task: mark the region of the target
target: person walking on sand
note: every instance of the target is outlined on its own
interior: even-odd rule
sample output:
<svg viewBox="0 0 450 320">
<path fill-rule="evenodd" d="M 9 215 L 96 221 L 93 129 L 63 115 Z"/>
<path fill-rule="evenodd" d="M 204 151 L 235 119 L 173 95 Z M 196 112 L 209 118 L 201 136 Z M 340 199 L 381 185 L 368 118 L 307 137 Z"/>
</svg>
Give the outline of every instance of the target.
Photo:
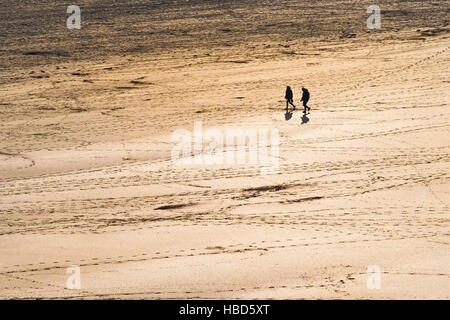
<svg viewBox="0 0 450 320">
<path fill-rule="evenodd" d="M 285 97 L 286 101 L 286 110 L 288 110 L 289 103 L 290 104 L 293 106 L 294 110 L 296 109 L 295 105 L 293 103 L 293 93 L 289 85 L 288 87 L 287 85 Z"/>
<path fill-rule="evenodd" d="M 307 104 L 310 98 L 310 94 L 308 90 L 307 89 L 302 87 L 302 91 L 303 91 L 302 97 L 300 101 L 303 101 L 304 111 L 303 113 L 306 114 L 306 110 L 308 109 L 308 114 L 310 110 L 310 107 L 307 106 Z"/>
</svg>

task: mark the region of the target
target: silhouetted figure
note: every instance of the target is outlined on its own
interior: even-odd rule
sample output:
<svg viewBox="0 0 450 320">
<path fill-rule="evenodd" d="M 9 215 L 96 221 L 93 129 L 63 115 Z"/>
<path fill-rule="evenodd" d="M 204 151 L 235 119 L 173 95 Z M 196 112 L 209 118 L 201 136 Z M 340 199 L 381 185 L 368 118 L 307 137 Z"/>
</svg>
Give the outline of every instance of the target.
<svg viewBox="0 0 450 320">
<path fill-rule="evenodd" d="M 310 107 L 307 106 L 307 104 L 310 98 L 310 94 L 308 90 L 306 88 L 302 88 L 303 93 L 302 96 L 301 101 L 303 101 L 304 111 L 303 113 L 306 114 L 306 109 L 308 109 L 308 114 L 310 110 Z"/>
<path fill-rule="evenodd" d="M 288 87 L 287 85 L 285 97 L 286 101 L 286 110 L 288 110 L 288 105 L 291 104 L 295 110 L 296 107 L 295 106 L 293 103 L 293 93 L 289 85 Z"/>
</svg>

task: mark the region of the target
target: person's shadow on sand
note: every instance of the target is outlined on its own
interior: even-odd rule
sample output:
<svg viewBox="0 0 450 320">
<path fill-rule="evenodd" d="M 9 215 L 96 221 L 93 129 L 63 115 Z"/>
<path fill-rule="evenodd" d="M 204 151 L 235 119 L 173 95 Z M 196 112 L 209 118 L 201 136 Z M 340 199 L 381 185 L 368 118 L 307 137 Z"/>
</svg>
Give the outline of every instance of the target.
<svg viewBox="0 0 450 320">
<path fill-rule="evenodd" d="M 310 121 L 309 120 L 309 119 L 306 114 L 303 114 L 302 119 L 301 117 L 302 123 L 303 124 L 304 124 Z"/>
<path fill-rule="evenodd" d="M 285 120 L 287 121 L 291 119 L 293 114 L 293 113 L 288 111 L 287 109 L 285 115 Z"/>
</svg>

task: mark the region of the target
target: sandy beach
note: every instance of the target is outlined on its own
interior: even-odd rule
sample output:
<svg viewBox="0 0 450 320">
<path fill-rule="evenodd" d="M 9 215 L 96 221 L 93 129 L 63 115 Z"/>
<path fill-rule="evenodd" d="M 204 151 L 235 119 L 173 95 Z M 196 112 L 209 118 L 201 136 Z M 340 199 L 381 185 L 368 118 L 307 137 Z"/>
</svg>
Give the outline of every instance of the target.
<svg viewBox="0 0 450 320">
<path fill-rule="evenodd" d="M 382 11 L 382 30 L 367 30 L 367 8 L 372 1 L 150 1 L 78 1 L 83 21 L 79 30 L 66 29 L 67 5 L 45 0 L 33 5 L 11 0 L 0 14 L 0 238 L 0 299 L 450 299 L 450 106 L 450 28 L 448 24 L 450 1 L 378 1 Z M 276 171 L 264 172 L 262 163 L 180 164 L 173 161 L 174 131 L 195 132 L 195 124 L 224 133 L 228 129 L 265 129 L 280 133 Z M 301 86 L 311 91 L 310 114 L 302 118 Z M 284 95 L 287 84 L 293 88 L 296 111 L 286 113 Z M 80 288 L 68 288 L 69 267 L 80 270 Z M 368 285 L 375 269 L 378 281 L 376 289 Z"/>
</svg>

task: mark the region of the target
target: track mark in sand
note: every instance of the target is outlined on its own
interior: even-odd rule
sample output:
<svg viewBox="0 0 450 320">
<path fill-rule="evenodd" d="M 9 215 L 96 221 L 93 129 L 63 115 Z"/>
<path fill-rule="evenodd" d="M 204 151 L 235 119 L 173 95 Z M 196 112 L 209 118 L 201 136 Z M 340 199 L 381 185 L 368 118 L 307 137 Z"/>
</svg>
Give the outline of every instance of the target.
<svg viewBox="0 0 450 320">
<path fill-rule="evenodd" d="M 58 296 L 31 296 L 26 299 L 47 299 L 51 300 L 64 298 L 65 299 L 97 299 L 101 298 L 106 299 L 120 299 L 121 296 L 131 299 L 132 296 L 144 296 L 149 297 L 156 296 L 160 298 L 171 294 L 170 299 L 185 299 L 187 294 L 192 299 L 208 299 L 208 297 L 214 297 L 214 295 L 224 293 L 233 293 L 237 294 L 242 293 L 247 293 L 250 291 L 269 290 L 280 290 L 317 289 L 321 289 L 328 290 L 342 287 L 345 282 L 344 280 L 339 278 L 334 280 L 327 279 L 324 279 L 327 283 L 313 283 L 301 285 L 275 285 L 275 284 L 255 286 L 225 289 L 205 290 L 197 290 L 193 289 L 176 291 L 168 290 L 164 291 L 158 290 L 151 290 L 127 292 L 101 293 L 82 293 L 78 295 Z M 345 291 L 343 295 L 348 295 Z"/>
<path fill-rule="evenodd" d="M 9 279 L 14 279 L 16 280 L 29 282 L 33 284 L 33 286 L 31 287 L 27 287 L 27 289 L 41 290 L 47 288 L 54 288 L 54 291 L 59 292 L 72 292 L 72 290 L 68 289 L 64 286 L 59 285 L 47 282 L 40 281 L 32 279 L 22 276 L 23 277 L 18 276 L 15 274 L 10 274 L 0 273 L 0 275 L 5 277 Z M 78 291 L 83 294 L 88 295 L 92 294 L 92 292 L 87 290 L 82 289 Z M 17 299 L 23 299 L 23 297 L 13 298 L 14 300 Z M 45 268 L 47 269 L 42 269 L 45 270 L 50 270 L 50 268 Z"/>
<path fill-rule="evenodd" d="M 197 181 L 211 180 L 221 178 L 245 177 L 254 175 L 259 169 L 258 167 L 238 168 L 221 169 L 216 171 L 204 170 L 186 170 L 182 172 L 173 168 L 169 171 L 157 170 L 156 168 L 143 175 L 129 174 L 125 175 L 121 173 L 120 167 L 115 166 L 91 170 L 82 170 L 64 174 L 60 176 L 51 174 L 51 175 L 29 178 L 23 178 L 18 180 L 8 179 L 0 183 L 1 195 L 29 193 L 31 187 L 34 193 L 38 193 L 48 191 L 56 191 L 55 188 L 64 188 L 64 190 L 74 190 L 78 184 L 82 183 L 84 189 L 94 189 L 99 185 L 103 187 L 120 185 L 125 186 L 142 185 L 151 181 L 153 183 L 171 183 Z M 445 148 L 434 148 L 432 153 L 424 153 L 425 148 L 417 147 L 410 150 L 405 150 L 389 157 L 384 156 L 382 159 L 373 159 L 356 161 L 320 162 L 313 162 L 308 165 L 308 172 L 331 170 L 341 170 L 349 167 L 360 168 L 366 166 L 382 167 L 388 165 L 395 165 L 405 163 L 406 161 L 419 163 L 424 162 L 421 160 L 432 162 L 444 160 L 448 158 Z M 300 164 L 288 164 L 286 165 L 281 165 L 280 171 L 281 175 L 287 172 L 295 173 L 304 171 L 304 167 Z M 90 173 L 102 173 L 110 176 L 114 173 L 118 173 L 115 176 L 102 178 L 89 178 L 83 179 L 82 176 Z M 121 166 L 134 171 L 140 171 L 140 168 L 150 165 L 146 162 L 142 163 L 125 165 Z M 411 155 L 412 150 L 416 150 L 414 155 L 414 159 L 401 159 Z M 317 150 L 335 150 L 331 147 L 322 147 Z M 370 149 L 371 153 L 379 149 Z M 27 190 L 20 190 L 25 186 Z"/>
<path fill-rule="evenodd" d="M 273 185 L 269 186 L 264 186 L 258 187 L 248 188 L 241 190 L 244 192 L 255 192 L 253 191 L 260 192 L 274 192 L 282 190 L 284 190 L 290 187 L 289 185 Z"/>
<path fill-rule="evenodd" d="M 299 199 L 291 200 L 287 200 L 287 203 L 295 203 L 309 201 L 318 200 L 324 198 L 323 196 L 314 196 L 312 197 L 303 198 Z"/>
<path fill-rule="evenodd" d="M 69 53 L 62 51 L 27 51 L 22 53 L 24 54 L 22 55 L 40 56 L 48 56 L 52 55 L 64 57 L 68 57 L 70 56 Z"/>
<path fill-rule="evenodd" d="M 226 250 L 226 248 L 221 246 L 208 246 L 204 248 L 207 250 L 222 250 L 222 251 Z"/>
<path fill-rule="evenodd" d="M 136 85 L 154 85 L 154 83 L 140 80 L 131 80 L 130 83 Z"/>
<path fill-rule="evenodd" d="M 155 208 L 153 209 L 156 210 L 166 210 L 177 209 L 187 207 L 194 206 L 198 203 L 186 203 L 184 204 L 180 204 L 166 205 Z"/>
<path fill-rule="evenodd" d="M 35 161 L 32 159 L 19 153 L 12 153 L 8 152 L 0 151 L 0 155 L 3 155 L 9 157 L 19 157 L 25 160 L 31 162 L 29 163 L 31 164 L 24 168 L 29 168 L 34 166 L 35 165 Z"/>
<path fill-rule="evenodd" d="M 206 186 L 194 184 L 184 183 L 178 183 L 178 184 L 187 186 L 191 187 L 200 188 L 207 189 L 211 189 L 211 186 Z"/>
<path fill-rule="evenodd" d="M 270 192 L 268 193 L 276 192 L 293 188 L 298 187 L 308 187 L 317 186 L 317 183 L 284 183 L 286 184 L 268 185 L 258 187 L 254 187 L 246 188 L 240 190 L 243 195 L 243 198 L 247 199 L 249 198 L 256 197 L 260 196 L 261 193 Z M 237 199 L 239 198 L 234 198 Z"/>
<path fill-rule="evenodd" d="M 421 276 L 438 276 L 449 277 L 450 279 L 450 274 L 448 273 L 439 273 L 441 272 L 436 273 L 418 272 L 413 271 L 409 272 L 388 271 L 387 271 L 381 271 L 382 274 L 395 275 L 402 275 Z M 364 276 L 368 274 L 365 272 L 361 272 L 359 273 L 351 273 L 347 276 L 353 278 L 354 275 L 359 275 Z"/>
<path fill-rule="evenodd" d="M 351 244 L 373 242 L 378 242 L 400 240 L 408 239 L 408 237 L 402 236 L 395 236 L 386 237 L 386 235 L 380 234 L 375 237 L 372 236 L 361 239 L 340 240 L 320 242 L 311 242 L 311 239 L 296 239 L 302 241 L 293 243 L 293 239 L 267 241 L 265 240 L 258 243 L 250 244 L 238 244 L 223 246 L 209 246 L 205 248 L 206 252 L 201 249 L 188 250 L 192 253 L 186 253 L 186 249 L 182 249 L 174 251 L 165 251 L 164 255 L 159 252 L 154 252 L 153 255 L 147 253 L 137 254 L 131 256 L 127 258 L 123 256 L 109 257 L 103 257 L 102 260 L 96 257 L 91 258 L 88 260 L 83 259 L 78 262 L 72 262 L 69 264 L 74 264 L 80 267 L 96 266 L 138 262 L 153 260 L 170 259 L 184 257 L 204 256 L 222 254 L 241 254 L 251 252 L 266 252 L 270 250 L 275 250 L 299 247 L 308 247 Z M 25 265 L 32 268 L 21 269 L 7 270 L 0 271 L 0 275 L 8 275 L 12 274 L 45 271 L 67 268 L 68 264 L 60 262 L 60 265 L 46 266 L 41 266 L 43 262 Z M 414 235 L 413 239 L 421 238 L 425 239 L 431 237 L 428 235 Z"/>
<path fill-rule="evenodd" d="M 360 81 L 356 84 L 343 89 L 339 91 L 339 94 L 344 93 L 349 91 L 353 91 L 363 86 L 368 84 L 373 83 L 373 81 L 388 77 L 393 75 L 397 75 L 401 71 L 407 70 L 427 61 L 435 58 L 445 53 L 450 50 L 450 47 L 445 47 L 445 48 L 431 54 L 412 63 L 393 68 L 387 72 L 382 72 L 377 76 L 372 76 L 364 81 Z M 336 94 L 332 93 L 324 96 L 325 99 L 334 98 Z"/>
<path fill-rule="evenodd" d="M 154 223 L 159 222 L 173 223 L 177 221 L 181 225 L 188 223 L 198 224 L 202 222 L 216 224 L 243 224 L 248 223 L 257 224 L 262 222 L 251 216 L 239 216 L 227 213 L 232 208 L 249 204 L 242 196 L 242 189 L 235 188 L 218 191 L 203 190 L 176 194 L 179 202 L 174 204 L 170 204 L 175 194 L 126 198 L 71 200 L 35 202 L 15 204 L 3 205 L 3 211 L 7 214 L 2 227 L 6 228 L 2 234 L 25 233 L 43 234 L 48 233 L 85 233 L 90 232 L 99 233 L 120 231 L 119 226 L 138 229 L 139 224 L 141 229 L 159 227 Z M 389 171 L 382 173 L 383 179 L 369 179 L 365 177 L 344 180 L 334 179 L 321 181 L 307 191 L 315 197 L 297 198 L 302 190 L 293 190 L 289 192 L 270 192 L 263 195 L 269 199 L 253 205 L 262 205 L 270 203 L 287 204 L 298 201 L 306 201 L 321 200 L 316 197 L 333 198 L 353 196 L 371 192 L 385 190 L 432 181 L 444 181 L 449 178 L 443 172 L 397 175 Z M 147 208 L 164 207 L 168 205 L 195 205 L 199 203 L 207 203 L 218 199 L 237 201 L 237 203 L 219 204 L 221 210 L 207 210 L 174 216 L 170 214 L 162 216 L 145 214 L 121 219 L 110 216 L 122 215 L 125 208 L 134 208 L 140 210 Z M 68 210 L 74 213 L 84 213 L 72 219 L 59 216 Z M 259 219 L 271 220 L 270 215 L 262 214 Z M 77 231 L 64 230 L 69 226 L 77 226 Z M 23 219 L 16 218 L 19 214 Z M 295 219 L 290 222 L 295 225 Z M 400 156 L 397 160 L 403 161 Z M 295 182 L 288 185 L 297 185 Z"/>
<path fill-rule="evenodd" d="M 300 144 L 310 144 L 325 143 L 341 141 L 356 140 L 361 139 L 382 137 L 386 137 L 394 135 L 424 131 L 424 130 L 437 129 L 445 128 L 450 126 L 450 123 L 440 124 L 442 125 L 418 126 L 412 126 L 403 128 L 402 130 L 398 129 L 377 132 L 365 133 L 359 133 L 354 135 L 342 136 L 331 138 L 323 137 L 325 138 L 316 138 L 304 139 L 300 140 Z M 281 146 L 290 144 L 288 142 L 282 142 Z"/>
</svg>

